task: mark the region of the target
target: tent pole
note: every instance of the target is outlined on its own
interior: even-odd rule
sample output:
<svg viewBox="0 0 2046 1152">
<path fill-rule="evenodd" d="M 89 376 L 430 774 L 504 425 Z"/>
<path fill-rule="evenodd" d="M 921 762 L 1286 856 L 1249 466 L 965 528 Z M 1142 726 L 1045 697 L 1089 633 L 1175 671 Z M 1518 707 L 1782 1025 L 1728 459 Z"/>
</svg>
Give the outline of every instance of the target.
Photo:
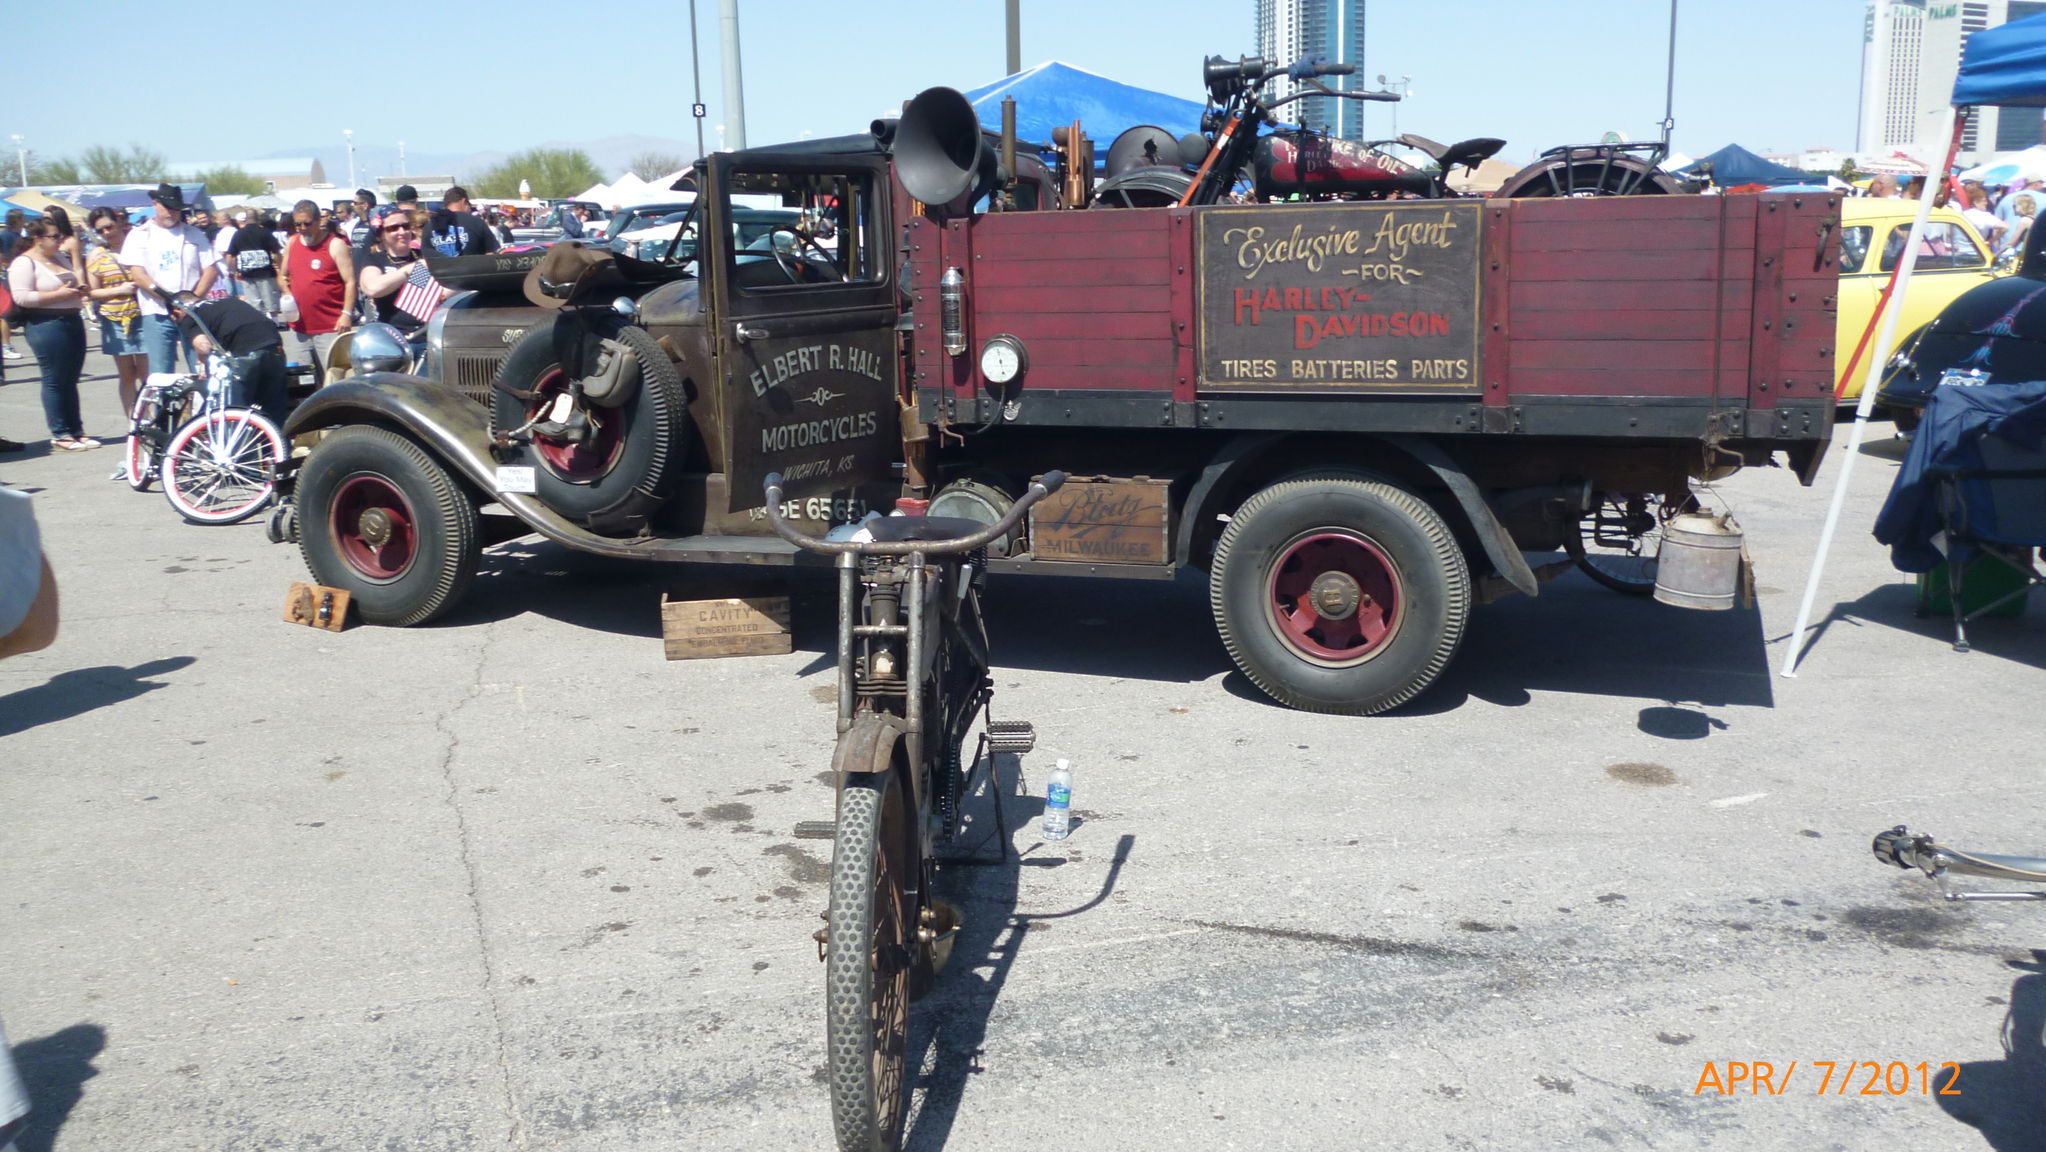
<svg viewBox="0 0 2046 1152">
<path fill-rule="evenodd" d="M 1900 304 L 1889 309 L 1868 367 L 1843 459 L 1795 623 L 1787 639 L 1781 677 L 1796 677 L 1800 653 L 1829 551 L 1882 376 L 1889 357 L 1883 352 L 1891 346 L 1902 309 Z M 1895 279 L 1895 298 L 1900 300 L 1907 290 L 1917 258 L 1920 237 L 1926 228 L 1931 210 L 1955 158 L 1970 109 L 1948 107 L 1945 128 L 1950 141 L 1937 170 L 1927 172 L 1918 208 L 1909 231 Z M 1871 236 L 1870 251 L 1877 252 L 1878 237 Z"/>
</svg>

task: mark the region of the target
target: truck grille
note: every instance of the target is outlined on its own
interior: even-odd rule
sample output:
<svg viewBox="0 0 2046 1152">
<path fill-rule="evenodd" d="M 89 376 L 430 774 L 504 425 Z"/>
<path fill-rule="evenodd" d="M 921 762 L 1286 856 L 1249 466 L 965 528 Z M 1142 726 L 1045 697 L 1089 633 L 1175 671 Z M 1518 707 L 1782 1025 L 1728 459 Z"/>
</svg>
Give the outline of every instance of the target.
<svg viewBox="0 0 2046 1152">
<path fill-rule="evenodd" d="M 504 354 L 480 353 L 454 353 L 450 358 L 449 380 L 457 390 L 488 407 L 491 400 L 491 384 L 505 358 Z"/>
</svg>

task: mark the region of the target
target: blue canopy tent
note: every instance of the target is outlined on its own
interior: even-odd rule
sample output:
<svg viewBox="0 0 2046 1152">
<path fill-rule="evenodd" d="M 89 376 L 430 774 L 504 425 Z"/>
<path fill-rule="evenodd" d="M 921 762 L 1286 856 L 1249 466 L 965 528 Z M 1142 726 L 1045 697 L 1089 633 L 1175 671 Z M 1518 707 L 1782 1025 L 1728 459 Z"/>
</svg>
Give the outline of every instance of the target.
<svg viewBox="0 0 2046 1152">
<path fill-rule="evenodd" d="M 1982 105 L 2034 107 L 2046 106 L 2046 15 L 2037 15 L 1972 34 L 1966 44 L 1954 89 L 1947 127 L 1950 142 L 1943 163 L 1935 171 L 1943 177 L 1951 168 L 1960 140 L 1962 110 Z M 1797 618 L 1786 643 L 1782 676 L 1794 676 L 1802 650 L 1826 559 L 1863 438 L 1863 432 L 1879 387 L 1882 356 L 1870 357 L 1866 382 L 1844 452 L 1835 490 Z M 1919 242 L 1941 181 L 1928 179 L 1894 276 L 1892 298 L 1905 295 L 1920 248 Z M 1875 347 L 1893 348 L 1899 308 L 1879 308 L 1882 330 Z"/>
<path fill-rule="evenodd" d="M 1729 144 L 1721 149 L 1698 159 L 1680 175 L 1694 178 L 1708 174 L 1714 184 L 1726 188 L 1757 184 L 1766 185 L 1804 184 L 1810 182 L 1812 173 L 1774 163 L 1736 144 Z"/>
<path fill-rule="evenodd" d="M 1042 145 L 1051 143 L 1053 129 L 1079 121 L 1088 137 L 1099 142 L 1102 150 L 1122 132 L 1139 124 L 1153 124 L 1180 136 L 1198 130 L 1204 103 L 1125 84 L 1057 61 L 1049 61 L 965 93 L 985 129 L 998 130 L 1001 123 L 1001 101 L 1012 96 L 1017 104 L 1017 139 Z"/>
</svg>

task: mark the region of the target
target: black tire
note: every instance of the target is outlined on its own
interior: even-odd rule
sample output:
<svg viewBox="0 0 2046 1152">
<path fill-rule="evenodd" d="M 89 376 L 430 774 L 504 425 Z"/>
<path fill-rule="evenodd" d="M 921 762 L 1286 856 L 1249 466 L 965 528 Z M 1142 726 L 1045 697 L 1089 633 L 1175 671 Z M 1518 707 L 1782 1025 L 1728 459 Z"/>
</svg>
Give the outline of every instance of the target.
<svg viewBox="0 0 2046 1152">
<path fill-rule="evenodd" d="M 1594 197 L 1625 195 L 1674 194 L 1683 191 L 1674 179 L 1632 157 L 1618 158 L 1609 164 L 1599 159 L 1551 157 L 1531 164 L 1512 176 L 1493 196 L 1503 198 Z"/>
<path fill-rule="evenodd" d="M 598 321 L 584 347 L 583 365 L 574 373 L 563 372 L 554 327 L 579 322 L 566 316 L 550 324 L 537 325 L 511 350 L 498 375 L 507 388 L 540 395 L 527 401 L 494 387 L 491 398 L 493 431 L 519 429 L 568 384 L 569 376 L 582 377 L 595 370 L 600 337 L 616 338 L 630 350 L 637 365 L 638 381 L 629 384 L 632 397 L 619 407 L 594 410 L 602 438 L 593 445 L 578 446 L 534 436 L 531 443 L 520 445 L 506 463 L 535 467 L 536 496 L 551 509 L 594 530 L 614 534 L 631 534 L 668 498 L 674 476 L 679 473 L 688 413 L 682 383 L 673 363 L 646 330 L 611 318 Z"/>
<path fill-rule="evenodd" d="M 1239 669 L 1266 694 L 1289 707 L 1322 713 L 1373 714 L 1397 707 L 1422 691 L 1441 673 L 1460 643 L 1470 610 L 1470 579 L 1464 555 L 1443 519 L 1425 502 L 1398 486 L 1375 481 L 1317 478 L 1276 483 L 1251 496 L 1235 513 L 1218 541 L 1210 578 L 1210 605 L 1222 640 Z M 1326 599 L 1334 614 L 1306 605 Z"/>
<path fill-rule="evenodd" d="M 902 849 L 908 829 L 896 772 L 885 770 L 849 776 L 840 794 L 830 888 L 826 957 L 828 1082 L 839 1152 L 891 1152 L 899 1145 L 908 1097 L 906 1059 L 914 910 L 905 890 L 915 879 L 904 874 L 911 865 Z"/>
<path fill-rule="evenodd" d="M 401 627 L 428 622 L 456 604 L 474 579 L 480 554 L 476 505 L 469 492 L 419 445 L 386 429 L 356 426 L 326 433 L 302 465 L 296 487 L 301 554 L 318 583 L 347 590 L 364 622 Z"/>
</svg>

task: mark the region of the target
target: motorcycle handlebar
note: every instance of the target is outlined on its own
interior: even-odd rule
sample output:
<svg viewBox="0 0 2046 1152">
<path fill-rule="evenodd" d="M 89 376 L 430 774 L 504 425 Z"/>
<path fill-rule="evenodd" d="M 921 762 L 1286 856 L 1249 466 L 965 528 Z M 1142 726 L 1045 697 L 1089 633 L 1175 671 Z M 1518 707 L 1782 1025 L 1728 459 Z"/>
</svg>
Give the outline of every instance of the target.
<svg viewBox="0 0 2046 1152">
<path fill-rule="evenodd" d="M 1916 868 L 1931 876 L 1946 872 L 1987 878 L 2046 884 L 2046 859 L 2027 857 L 1966 852 L 1938 842 L 1930 835 L 1914 834 L 1903 824 L 1874 836 L 1872 850 L 1879 861 L 1904 869 Z"/>
<path fill-rule="evenodd" d="M 998 522 L 966 536 L 939 540 L 871 541 L 828 541 L 800 533 L 781 515 L 783 477 L 778 473 L 769 474 L 765 480 L 766 511 L 770 525 L 779 537 L 803 549 L 824 554 L 892 555 L 961 553 L 980 548 L 1012 531 L 1035 503 L 1059 489 L 1067 478 L 1063 471 L 1051 470 L 1030 485 L 1029 489 Z"/>
</svg>

